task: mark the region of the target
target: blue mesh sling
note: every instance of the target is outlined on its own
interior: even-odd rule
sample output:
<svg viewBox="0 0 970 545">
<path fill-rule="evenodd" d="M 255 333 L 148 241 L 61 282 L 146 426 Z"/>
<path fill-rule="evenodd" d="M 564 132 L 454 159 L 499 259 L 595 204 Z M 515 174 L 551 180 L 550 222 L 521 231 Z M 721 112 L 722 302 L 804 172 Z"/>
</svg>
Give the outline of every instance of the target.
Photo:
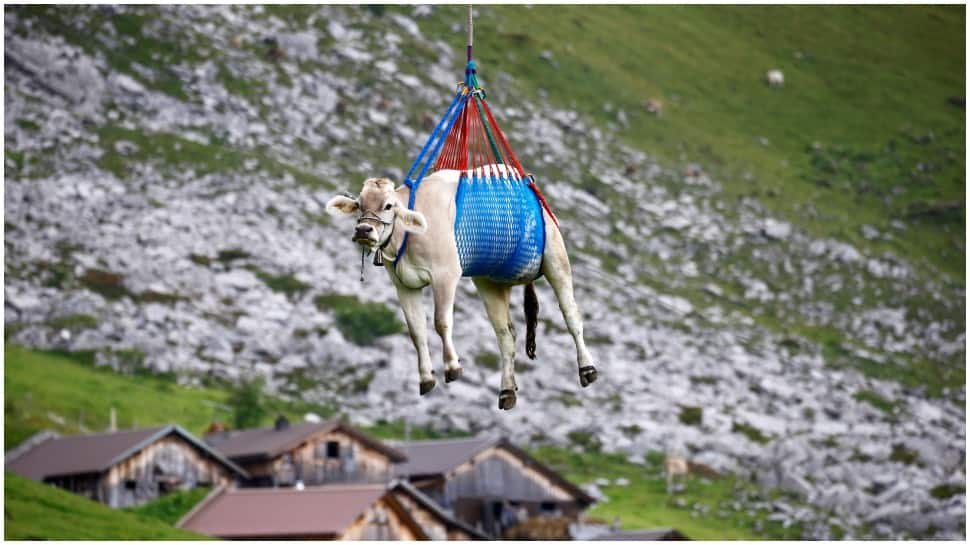
<svg viewBox="0 0 970 545">
<path fill-rule="evenodd" d="M 408 208 L 413 210 L 418 186 L 433 165 L 434 171 L 452 169 L 460 171 L 456 201 L 455 234 L 463 276 L 484 276 L 500 282 L 517 283 L 531 281 L 539 276 L 545 243 L 544 208 L 558 226 L 558 221 L 537 187 L 534 177 L 524 171 L 487 105 L 485 92 L 478 83 L 475 63 L 472 59 L 472 34 L 469 14 L 469 41 L 464 82 L 458 84 L 457 94 L 438 123 L 405 177 L 404 183 L 410 190 Z M 406 249 L 408 238 L 407 233 L 394 261 L 395 267 Z"/>
</svg>

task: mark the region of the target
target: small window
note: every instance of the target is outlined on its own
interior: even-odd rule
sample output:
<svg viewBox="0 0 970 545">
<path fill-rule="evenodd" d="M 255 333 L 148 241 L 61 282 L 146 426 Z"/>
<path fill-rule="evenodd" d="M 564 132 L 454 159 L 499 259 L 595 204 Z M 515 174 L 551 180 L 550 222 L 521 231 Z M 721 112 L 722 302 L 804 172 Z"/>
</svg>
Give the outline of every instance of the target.
<svg viewBox="0 0 970 545">
<path fill-rule="evenodd" d="M 340 458 L 340 444 L 336 441 L 328 441 L 326 444 L 326 457 L 329 459 L 336 459 Z"/>
<path fill-rule="evenodd" d="M 541 502 L 540 507 L 541 511 L 551 513 L 556 511 L 557 507 L 555 502 Z"/>
<path fill-rule="evenodd" d="M 124 485 L 126 490 L 134 490 L 137 488 L 137 484 L 136 480 L 130 479 L 129 479 L 125 481 L 125 485 Z"/>
</svg>

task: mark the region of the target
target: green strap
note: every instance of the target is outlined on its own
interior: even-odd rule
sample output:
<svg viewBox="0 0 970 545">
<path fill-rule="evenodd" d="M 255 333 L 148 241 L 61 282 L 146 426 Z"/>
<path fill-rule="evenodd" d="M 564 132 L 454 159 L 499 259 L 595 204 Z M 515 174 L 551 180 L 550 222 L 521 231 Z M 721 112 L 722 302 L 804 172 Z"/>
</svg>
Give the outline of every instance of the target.
<svg viewBox="0 0 970 545">
<path fill-rule="evenodd" d="M 503 164 L 502 156 L 496 143 L 489 125 L 484 113 L 484 109 L 482 105 L 483 100 L 481 96 L 476 96 L 476 100 L 478 107 L 478 112 L 493 152 L 499 164 Z"/>
</svg>

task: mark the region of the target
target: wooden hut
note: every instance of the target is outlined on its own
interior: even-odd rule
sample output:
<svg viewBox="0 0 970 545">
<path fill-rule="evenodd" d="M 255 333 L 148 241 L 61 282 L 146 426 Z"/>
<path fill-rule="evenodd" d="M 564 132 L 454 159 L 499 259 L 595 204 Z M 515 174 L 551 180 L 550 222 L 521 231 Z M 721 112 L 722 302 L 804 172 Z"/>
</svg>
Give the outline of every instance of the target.
<svg viewBox="0 0 970 545">
<path fill-rule="evenodd" d="M 251 475 L 245 486 L 291 486 L 299 482 L 309 486 L 342 483 L 387 483 L 393 478 L 393 464 L 406 460 L 402 453 L 340 421 L 291 425 L 281 417 L 274 427 L 210 433 L 205 436 L 206 443 L 246 470 Z"/>
<path fill-rule="evenodd" d="M 395 474 L 405 479 L 444 508 L 454 513 L 455 517 L 495 537 L 502 536 L 504 531 L 534 517 L 560 517 L 573 520 L 595 501 L 587 493 L 503 438 L 476 437 L 465 439 L 436 440 L 402 443 L 398 445 L 409 461 L 396 465 Z"/>
<path fill-rule="evenodd" d="M 51 432 L 44 432 L 28 440 L 22 447 L 7 453 L 5 463 L 7 469 L 31 479 L 48 483 L 116 508 L 138 505 L 171 491 L 190 489 L 199 486 L 217 486 L 235 482 L 249 477 L 244 470 L 177 425 L 108 433 L 61 437 Z"/>
</svg>

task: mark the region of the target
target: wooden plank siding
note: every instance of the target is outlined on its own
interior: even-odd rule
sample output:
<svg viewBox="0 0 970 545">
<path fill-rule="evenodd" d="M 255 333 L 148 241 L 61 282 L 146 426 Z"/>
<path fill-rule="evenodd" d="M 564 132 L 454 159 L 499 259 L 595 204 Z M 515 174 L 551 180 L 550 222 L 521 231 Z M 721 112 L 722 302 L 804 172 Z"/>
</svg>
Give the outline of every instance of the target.
<svg viewBox="0 0 970 545">
<path fill-rule="evenodd" d="M 204 455 L 195 447 L 177 435 L 172 434 L 155 441 L 140 451 L 112 467 L 98 479 L 95 499 L 115 508 L 135 506 L 156 498 L 160 495 L 172 490 L 183 490 L 201 486 L 215 486 L 230 482 L 234 478 L 224 466 L 212 458 Z"/>
<path fill-rule="evenodd" d="M 315 485 L 349 483 L 386 483 L 392 478 L 392 463 L 386 454 L 371 448 L 340 430 L 332 430 L 313 435 L 297 446 L 269 460 L 238 463 L 251 475 L 251 485 L 264 486 L 289 486 L 301 479 L 307 486 Z M 327 444 L 334 441 L 338 446 L 338 455 L 333 457 L 328 456 Z"/>
<path fill-rule="evenodd" d="M 397 540 L 402 541 L 425 540 L 429 537 L 399 503 L 388 500 L 389 496 L 384 496 L 362 514 L 338 536 L 338 540 L 357 541 Z"/>
<path fill-rule="evenodd" d="M 420 487 L 422 491 L 454 512 L 455 516 L 480 530 L 497 537 L 508 527 L 522 521 L 520 517 L 553 516 L 577 517 L 584 508 L 573 493 L 561 486 L 508 450 L 499 445 L 484 450 L 445 475 L 444 481 L 431 481 Z"/>
<path fill-rule="evenodd" d="M 397 491 L 395 497 L 422 528 L 431 540 L 439 541 L 457 539 L 449 535 L 447 525 L 434 513 L 423 507 L 406 494 Z M 459 530 L 456 532 L 467 536 L 457 538 L 467 540 L 471 538 L 466 533 Z"/>
<path fill-rule="evenodd" d="M 575 499 L 572 494 L 543 475 L 533 468 L 525 465 L 522 460 L 500 447 L 492 447 L 477 455 L 467 462 L 457 467 L 447 477 L 443 488 L 444 502 L 449 505 L 459 498 L 481 498 L 496 497 L 519 502 L 571 502 Z"/>
</svg>

